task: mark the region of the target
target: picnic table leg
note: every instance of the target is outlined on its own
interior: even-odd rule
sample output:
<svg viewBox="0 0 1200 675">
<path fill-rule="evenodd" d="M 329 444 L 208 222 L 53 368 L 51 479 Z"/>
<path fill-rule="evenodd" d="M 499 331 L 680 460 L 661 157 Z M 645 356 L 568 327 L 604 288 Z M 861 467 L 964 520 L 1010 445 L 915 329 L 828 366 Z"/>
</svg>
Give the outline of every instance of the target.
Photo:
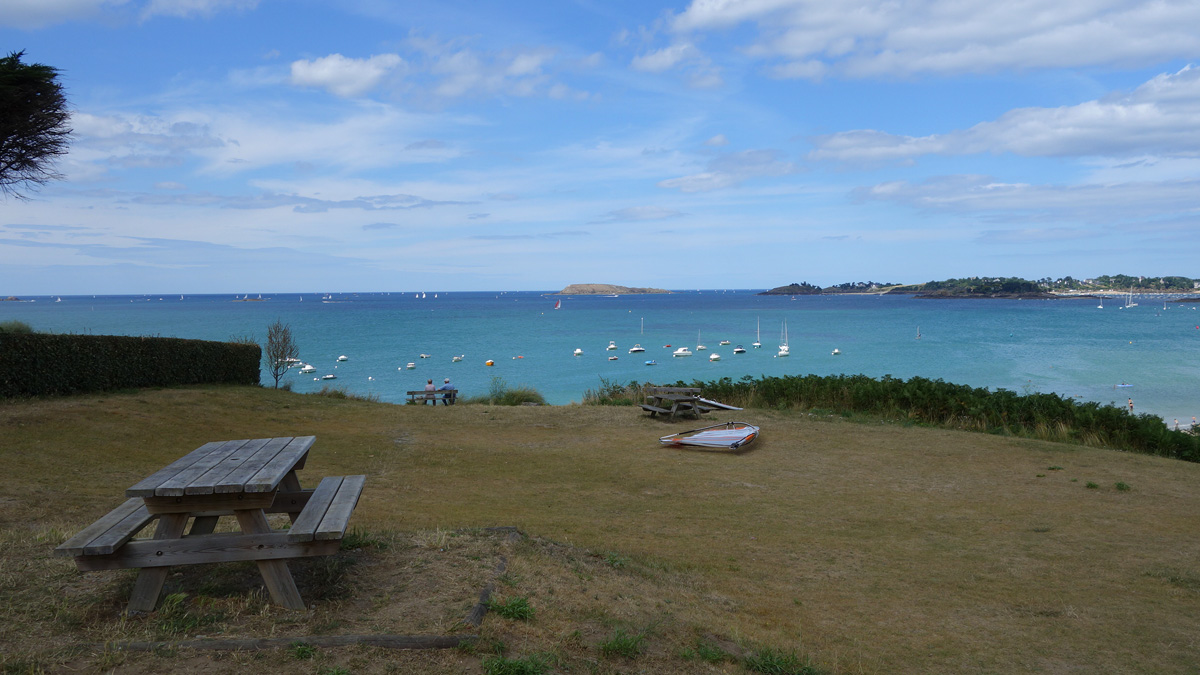
<svg viewBox="0 0 1200 675">
<path fill-rule="evenodd" d="M 135 583 L 127 610 L 129 612 L 150 612 L 154 610 L 159 596 L 170 569 L 169 567 L 157 567 L 153 568 L 142 568 Z M 157 527 L 153 539 L 177 539 L 181 537 L 184 531 L 188 518 L 187 514 L 162 514 L 159 518 Z"/>
<path fill-rule="evenodd" d="M 282 560 L 258 560 L 257 565 L 271 596 L 276 603 L 288 609 L 303 610 L 305 607 L 286 562 Z M 261 508 L 249 510 L 234 510 L 242 533 L 255 534 L 270 533 L 271 529 Z"/>
<path fill-rule="evenodd" d="M 301 484 L 294 470 L 288 472 L 282 480 L 280 487 L 285 490 L 293 492 L 300 492 L 302 488 Z M 299 515 L 300 511 L 288 512 L 289 519 L 294 524 Z"/>
</svg>

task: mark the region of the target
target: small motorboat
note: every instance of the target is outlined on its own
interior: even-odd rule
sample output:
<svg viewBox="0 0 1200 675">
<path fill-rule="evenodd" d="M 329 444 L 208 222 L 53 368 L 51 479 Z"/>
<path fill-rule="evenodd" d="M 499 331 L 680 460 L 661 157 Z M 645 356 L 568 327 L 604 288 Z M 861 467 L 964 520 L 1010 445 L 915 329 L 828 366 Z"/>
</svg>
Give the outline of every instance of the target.
<svg viewBox="0 0 1200 675">
<path fill-rule="evenodd" d="M 316 371 L 315 367 L 309 364 L 304 364 L 298 371 L 303 374 L 307 374 L 312 373 Z"/>
<path fill-rule="evenodd" d="M 616 350 L 617 348 L 615 341 L 610 341 L 609 345 L 606 348 L 606 350 Z"/>
<path fill-rule="evenodd" d="M 409 362 L 405 365 L 406 369 L 415 369 L 416 365 L 415 362 Z"/>
<path fill-rule="evenodd" d="M 343 362 L 348 361 L 348 357 L 344 355 L 340 355 L 336 360 L 340 362 Z"/>
<path fill-rule="evenodd" d="M 646 350 L 638 344 L 636 344 L 631 348 L 629 349 L 629 353 L 640 353 Z"/>
<path fill-rule="evenodd" d="M 418 356 L 423 359 L 431 358 L 431 355 L 429 354 L 423 353 Z"/>
<path fill-rule="evenodd" d="M 660 444 L 667 446 L 689 446 L 735 450 L 747 446 L 756 439 L 760 431 L 759 427 L 741 422 L 729 422 L 721 424 L 669 435 L 660 438 Z"/>
<path fill-rule="evenodd" d="M 574 351 L 574 356 L 582 356 L 584 351 L 580 348 L 576 348 Z"/>
<path fill-rule="evenodd" d="M 719 345 L 723 346 L 731 344 L 732 343 L 728 340 L 720 340 Z"/>
<path fill-rule="evenodd" d="M 618 357 L 614 355 L 613 356 L 609 356 L 608 359 L 610 361 L 614 361 L 618 360 Z"/>
<path fill-rule="evenodd" d="M 837 348 L 836 348 L 830 353 L 835 356 L 836 356 L 841 354 L 840 350 Z"/>
<path fill-rule="evenodd" d="M 649 366 L 656 365 L 657 365 L 656 361 L 652 359 L 653 360 L 649 360 L 645 361 L 645 365 Z"/>
<path fill-rule="evenodd" d="M 464 359 L 465 355 L 459 355 L 457 356 L 453 356 L 452 358 L 452 362 L 460 362 Z"/>
<path fill-rule="evenodd" d="M 736 354 L 741 354 L 746 352 L 746 349 L 740 345 L 738 345 L 733 349 L 733 353 Z"/>
<path fill-rule="evenodd" d="M 692 352 L 686 347 L 681 347 L 676 349 L 673 353 L 673 357 L 687 357 L 692 355 Z"/>
<path fill-rule="evenodd" d="M 488 367 L 494 366 L 494 361 L 489 359 L 490 360 L 485 361 L 485 366 L 490 366 Z"/>
<path fill-rule="evenodd" d="M 333 374 L 329 374 L 322 376 L 321 380 L 330 380 L 337 379 L 337 376 Z"/>
<path fill-rule="evenodd" d="M 709 357 L 710 362 L 711 361 L 719 361 L 721 360 L 721 356 L 717 353 L 712 353 Z"/>
</svg>

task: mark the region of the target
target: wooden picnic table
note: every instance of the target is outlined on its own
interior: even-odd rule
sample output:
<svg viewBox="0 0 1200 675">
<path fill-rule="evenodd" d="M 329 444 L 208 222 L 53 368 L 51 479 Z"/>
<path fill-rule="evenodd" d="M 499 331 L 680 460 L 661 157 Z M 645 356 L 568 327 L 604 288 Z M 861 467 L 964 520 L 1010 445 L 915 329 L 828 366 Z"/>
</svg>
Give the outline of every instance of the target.
<svg viewBox="0 0 1200 675">
<path fill-rule="evenodd" d="M 209 442 L 125 490 L 129 500 L 54 550 L 58 555 L 73 555 L 79 570 L 141 568 L 129 602 L 129 611 L 153 611 L 171 565 L 255 560 L 273 601 L 292 610 L 305 608 L 285 559 L 336 553 L 366 476 L 325 477 L 316 489 L 303 489 L 296 474 L 304 465 L 315 436 Z M 267 513 L 287 513 L 292 523 L 289 529 L 273 530 L 267 520 Z M 213 534 L 220 517 L 233 515 L 241 531 Z M 130 539 L 153 519 L 159 520 L 152 539 Z"/>
<path fill-rule="evenodd" d="M 699 418 L 701 414 L 713 409 L 706 405 L 700 397 L 701 389 L 697 388 L 665 387 L 646 387 L 644 391 L 647 402 L 640 406 L 650 413 L 652 417 L 659 413 L 668 414 L 673 420 L 677 413 L 688 412 Z"/>
</svg>

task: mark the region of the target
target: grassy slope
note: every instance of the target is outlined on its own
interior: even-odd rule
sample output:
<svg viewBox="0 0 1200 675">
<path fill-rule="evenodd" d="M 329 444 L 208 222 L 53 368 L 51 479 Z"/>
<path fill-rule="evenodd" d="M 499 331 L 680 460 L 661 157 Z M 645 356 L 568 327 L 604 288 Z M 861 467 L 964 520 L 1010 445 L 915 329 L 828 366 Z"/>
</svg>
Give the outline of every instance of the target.
<svg viewBox="0 0 1200 675">
<path fill-rule="evenodd" d="M 700 670 L 677 656 L 698 635 L 801 651 L 832 672 L 1086 671 L 1189 672 L 1200 659 L 1200 545 L 1196 539 L 1200 465 L 1065 445 L 957 432 L 815 418 L 773 410 L 736 413 L 738 419 L 763 425 L 762 439 L 741 455 L 661 449 L 656 437 L 691 425 L 652 420 L 633 408 L 581 407 L 394 406 L 246 388 L 210 387 L 0 404 L 0 543 L 5 543 L 0 579 L 0 654 L 23 644 L 26 656 L 38 654 L 36 635 L 57 633 L 83 643 L 96 637 L 55 617 L 74 608 L 39 611 L 37 588 L 129 572 L 79 575 L 68 560 L 47 557 L 54 544 L 120 502 L 123 488 L 206 440 L 313 434 L 319 439 L 300 478 L 310 487 L 324 474 L 366 473 L 370 477 L 353 522 L 374 532 L 406 532 L 512 524 L 544 542 L 514 551 L 513 566 L 524 585 L 506 589 L 547 609 L 533 626 L 488 620 L 484 627 L 529 651 L 561 651 L 565 664 L 598 663 L 616 672 Z M 604 629 L 622 625 L 659 631 L 648 663 L 599 660 L 588 641 Z M 404 655 L 411 667 L 458 672 L 468 655 Z M 641 572 L 621 578 L 577 570 L 605 556 Z M 601 555 L 557 559 L 551 541 Z M 120 603 L 121 585 L 101 590 L 105 602 Z M 592 585 L 585 592 L 571 586 L 572 574 Z M 727 663 L 711 672 L 742 672 Z"/>
</svg>

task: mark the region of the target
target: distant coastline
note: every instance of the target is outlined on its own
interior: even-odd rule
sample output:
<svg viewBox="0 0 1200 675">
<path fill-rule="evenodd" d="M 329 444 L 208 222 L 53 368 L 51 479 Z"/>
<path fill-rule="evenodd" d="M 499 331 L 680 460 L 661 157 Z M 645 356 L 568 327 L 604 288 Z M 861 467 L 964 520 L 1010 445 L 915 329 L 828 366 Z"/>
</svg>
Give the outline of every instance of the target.
<svg viewBox="0 0 1200 675">
<path fill-rule="evenodd" d="M 1118 275 L 1080 281 L 1070 277 L 1054 280 L 1048 278 L 1032 281 L 1016 277 L 975 277 L 934 281 L 918 284 L 883 284 L 869 281 L 845 283 L 824 288 L 803 282 L 777 287 L 758 294 L 765 295 L 901 294 L 920 299 L 1033 299 L 1047 300 L 1087 297 L 1124 297 L 1129 295 L 1171 297 L 1173 302 L 1195 302 L 1194 298 L 1200 298 L 1200 280 L 1183 277 L 1133 277 Z"/>
<path fill-rule="evenodd" d="M 570 284 L 555 295 L 621 295 L 644 294 L 668 294 L 672 292 L 666 289 L 631 287 L 608 284 Z"/>
</svg>

